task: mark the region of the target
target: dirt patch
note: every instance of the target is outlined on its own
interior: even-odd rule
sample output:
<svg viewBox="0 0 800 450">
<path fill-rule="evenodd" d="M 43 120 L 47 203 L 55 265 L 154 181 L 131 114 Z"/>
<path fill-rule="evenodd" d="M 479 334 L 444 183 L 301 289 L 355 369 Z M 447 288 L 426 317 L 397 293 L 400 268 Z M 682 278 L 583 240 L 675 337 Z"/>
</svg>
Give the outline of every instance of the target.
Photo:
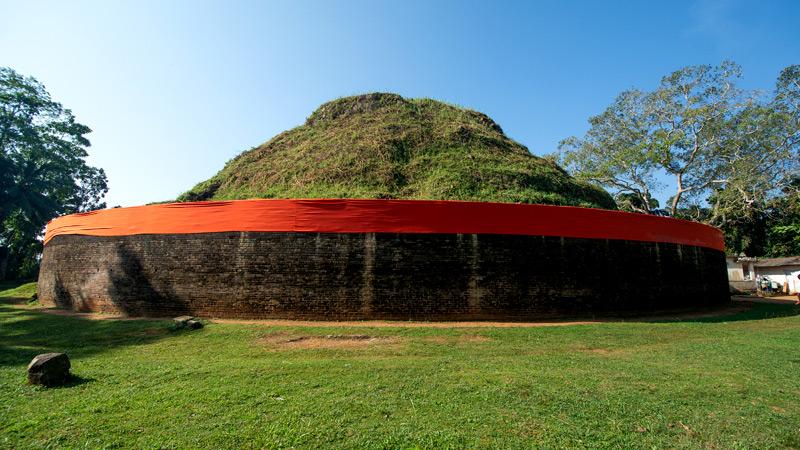
<svg viewBox="0 0 800 450">
<path fill-rule="evenodd" d="M 776 304 L 789 305 L 798 303 L 798 297 L 794 295 L 785 295 L 783 296 L 764 297 L 752 296 L 733 296 L 732 299 L 735 302 L 749 302 L 753 303 Z"/>
<path fill-rule="evenodd" d="M 216 323 L 229 323 L 295 327 L 353 327 L 376 328 L 435 328 L 439 329 L 462 328 L 517 328 L 563 326 L 581 325 L 603 323 L 603 320 L 583 321 L 543 322 L 507 322 L 485 321 L 464 321 L 460 322 L 454 321 L 442 322 L 406 321 L 372 320 L 354 321 L 322 321 L 279 319 L 252 320 L 244 319 L 212 319 Z"/>
<path fill-rule="evenodd" d="M 358 334 L 356 335 L 342 334 L 322 335 L 300 335 L 281 332 L 266 335 L 258 340 L 259 343 L 273 348 L 296 349 L 358 349 L 371 347 L 381 345 L 391 345 L 401 343 L 401 338 L 392 336 L 375 336 Z"/>
<path fill-rule="evenodd" d="M 150 328 L 142 330 L 126 333 L 127 336 L 138 337 L 140 336 L 145 337 L 160 336 L 168 334 L 168 330 L 161 328 Z"/>
<path fill-rule="evenodd" d="M 536 322 L 468 321 L 437 322 L 411 321 L 367 320 L 331 321 L 296 320 L 292 319 L 264 319 L 260 320 L 242 319 L 224 319 L 210 318 L 212 323 L 253 324 L 271 326 L 302 327 L 353 327 L 376 328 L 440 328 L 444 329 L 459 328 L 520 328 L 570 326 L 606 323 L 613 322 L 645 322 L 667 320 L 681 320 L 725 316 L 747 311 L 753 307 L 755 302 L 734 298 L 734 304 L 700 311 L 663 312 L 645 316 L 617 318 L 611 317 L 588 320 L 572 321 L 568 320 L 562 321 L 557 320 Z M 79 317 L 91 320 L 145 320 L 170 319 L 170 317 L 130 317 L 105 313 L 86 313 L 54 308 L 34 308 L 44 313 L 57 315 Z"/>
<path fill-rule="evenodd" d="M 493 340 L 488 337 L 480 335 L 461 335 L 458 340 L 459 342 L 470 343 L 476 343 L 489 342 Z"/>
<path fill-rule="evenodd" d="M 430 336 L 423 339 L 427 342 L 444 345 L 458 345 L 479 343 L 492 342 L 491 338 L 485 336 L 472 334 L 462 334 L 464 335 L 452 336 Z"/>
<path fill-rule="evenodd" d="M 620 354 L 625 353 L 625 351 L 621 349 L 617 349 L 595 348 L 582 348 L 577 350 L 580 352 L 606 356 Z"/>
</svg>

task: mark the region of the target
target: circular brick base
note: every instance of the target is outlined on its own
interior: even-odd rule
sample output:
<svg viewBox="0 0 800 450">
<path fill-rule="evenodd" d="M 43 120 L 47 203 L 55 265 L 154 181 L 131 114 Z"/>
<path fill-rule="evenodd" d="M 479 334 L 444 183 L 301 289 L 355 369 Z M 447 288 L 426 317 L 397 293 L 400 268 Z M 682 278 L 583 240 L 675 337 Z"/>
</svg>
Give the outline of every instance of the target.
<svg viewBox="0 0 800 450">
<path fill-rule="evenodd" d="M 729 301 L 724 252 L 715 249 L 668 243 L 513 235 L 362 233 L 222 232 L 214 233 L 111 236 L 58 235 L 45 245 L 38 290 L 42 304 L 82 311 L 106 312 L 134 316 L 174 316 L 183 314 L 227 318 L 369 319 L 426 320 L 531 320 L 636 314 L 719 305 Z"/>
</svg>

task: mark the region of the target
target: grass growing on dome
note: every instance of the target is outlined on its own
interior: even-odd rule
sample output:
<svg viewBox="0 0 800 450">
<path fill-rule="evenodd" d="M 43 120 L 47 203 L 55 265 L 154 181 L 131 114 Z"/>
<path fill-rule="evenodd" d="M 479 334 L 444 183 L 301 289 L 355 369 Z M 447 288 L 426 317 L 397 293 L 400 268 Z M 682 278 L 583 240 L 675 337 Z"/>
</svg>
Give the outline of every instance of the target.
<svg viewBox="0 0 800 450">
<path fill-rule="evenodd" d="M 475 448 L 585 447 L 650 448 L 800 448 L 800 388 L 796 378 L 800 365 L 800 309 L 792 306 L 760 305 L 732 316 L 661 323 L 633 322 L 534 328 L 336 328 L 213 323 L 198 331 L 173 331 L 170 321 L 152 320 L 113 321 L 51 315 L 27 306 L 0 303 L 0 448 L 228 448 L 237 447 L 258 448 Z M 75 378 L 68 387 L 49 389 L 25 385 L 25 366 L 35 354 L 60 350 L 70 355 Z M 330 336 L 359 335 L 350 345 L 329 344 Z"/>
<path fill-rule="evenodd" d="M 550 160 L 534 156 L 522 145 L 507 137 L 499 126 L 485 114 L 429 99 L 406 99 L 395 94 L 376 93 L 338 99 L 320 106 L 303 125 L 279 134 L 267 142 L 241 154 L 228 162 L 220 172 L 181 195 L 178 201 L 221 200 L 256 198 L 386 198 L 483 201 L 567 205 L 615 209 L 614 200 L 602 189 L 576 180 Z"/>
</svg>

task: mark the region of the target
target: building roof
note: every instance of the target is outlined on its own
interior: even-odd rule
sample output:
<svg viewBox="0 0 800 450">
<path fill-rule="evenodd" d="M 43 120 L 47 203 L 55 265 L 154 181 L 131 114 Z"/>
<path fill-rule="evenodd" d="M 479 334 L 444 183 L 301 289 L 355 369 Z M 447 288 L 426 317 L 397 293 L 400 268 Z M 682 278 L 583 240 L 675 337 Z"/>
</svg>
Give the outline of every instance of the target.
<svg viewBox="0 0 800 450">
<path fill-rule="evenodd" d="M 793 257 L 770 258 L 761 258 L 755 263 L 755 267 L 770 267 L 789 266 L 793 266 L 800 265 L 800 256 L 791 256 Z"/>
</svg>

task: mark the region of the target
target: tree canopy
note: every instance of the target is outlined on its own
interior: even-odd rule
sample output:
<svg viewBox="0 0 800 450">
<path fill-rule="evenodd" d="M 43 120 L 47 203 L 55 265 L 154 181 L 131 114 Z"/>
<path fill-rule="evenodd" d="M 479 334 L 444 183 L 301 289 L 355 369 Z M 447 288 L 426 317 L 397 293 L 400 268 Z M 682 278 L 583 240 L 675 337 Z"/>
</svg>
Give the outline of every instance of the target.
<svg viewBox="0 0 800 450">
<path fill-rule="evenodd" d="M 43 85 L 33 78 L 24 76 L 9 68 L 0 68 L 0 225 L 0 247 L 5 255 L 7 277 L 32 276 L 35 272 L 38 255 L 41 249 L 41 234 L 47 221 L 59 215 L 106 207 L 102 200 L 107 190 L 107 179 L 103 170 L 88 165 L 85 160 L 90 142 L 85 136 L 92 130 L 77 122 L 71 111 L 52 99 Z"/>
<path fill-rule="evenodd" d="M 703 65 L 685 67 L 664 77 L 657 88 L 649 92 L 633 89 L 622 92 L 604 112 L 589 119 L 591 127 L 584 137 L 570 137 L 561 142 L 557 159 L 577 178 L 595 183 L 614 191 L 620 208 L 645 213 L 660 213 L 697 220 L 724 228 L 746 223 L 764 222 L 778 214 L 776 199 L 797 195 L 797 178 L 800 162 L 800 66 L 790 66 L 782 71 L 770 96 L 740 89 L 737 85 L 741 70 L 734 62 L 725 62 L 718 66 Z M 662 211 L 653 195 L 664 190 L 672 194 Z"/>
</svg>

